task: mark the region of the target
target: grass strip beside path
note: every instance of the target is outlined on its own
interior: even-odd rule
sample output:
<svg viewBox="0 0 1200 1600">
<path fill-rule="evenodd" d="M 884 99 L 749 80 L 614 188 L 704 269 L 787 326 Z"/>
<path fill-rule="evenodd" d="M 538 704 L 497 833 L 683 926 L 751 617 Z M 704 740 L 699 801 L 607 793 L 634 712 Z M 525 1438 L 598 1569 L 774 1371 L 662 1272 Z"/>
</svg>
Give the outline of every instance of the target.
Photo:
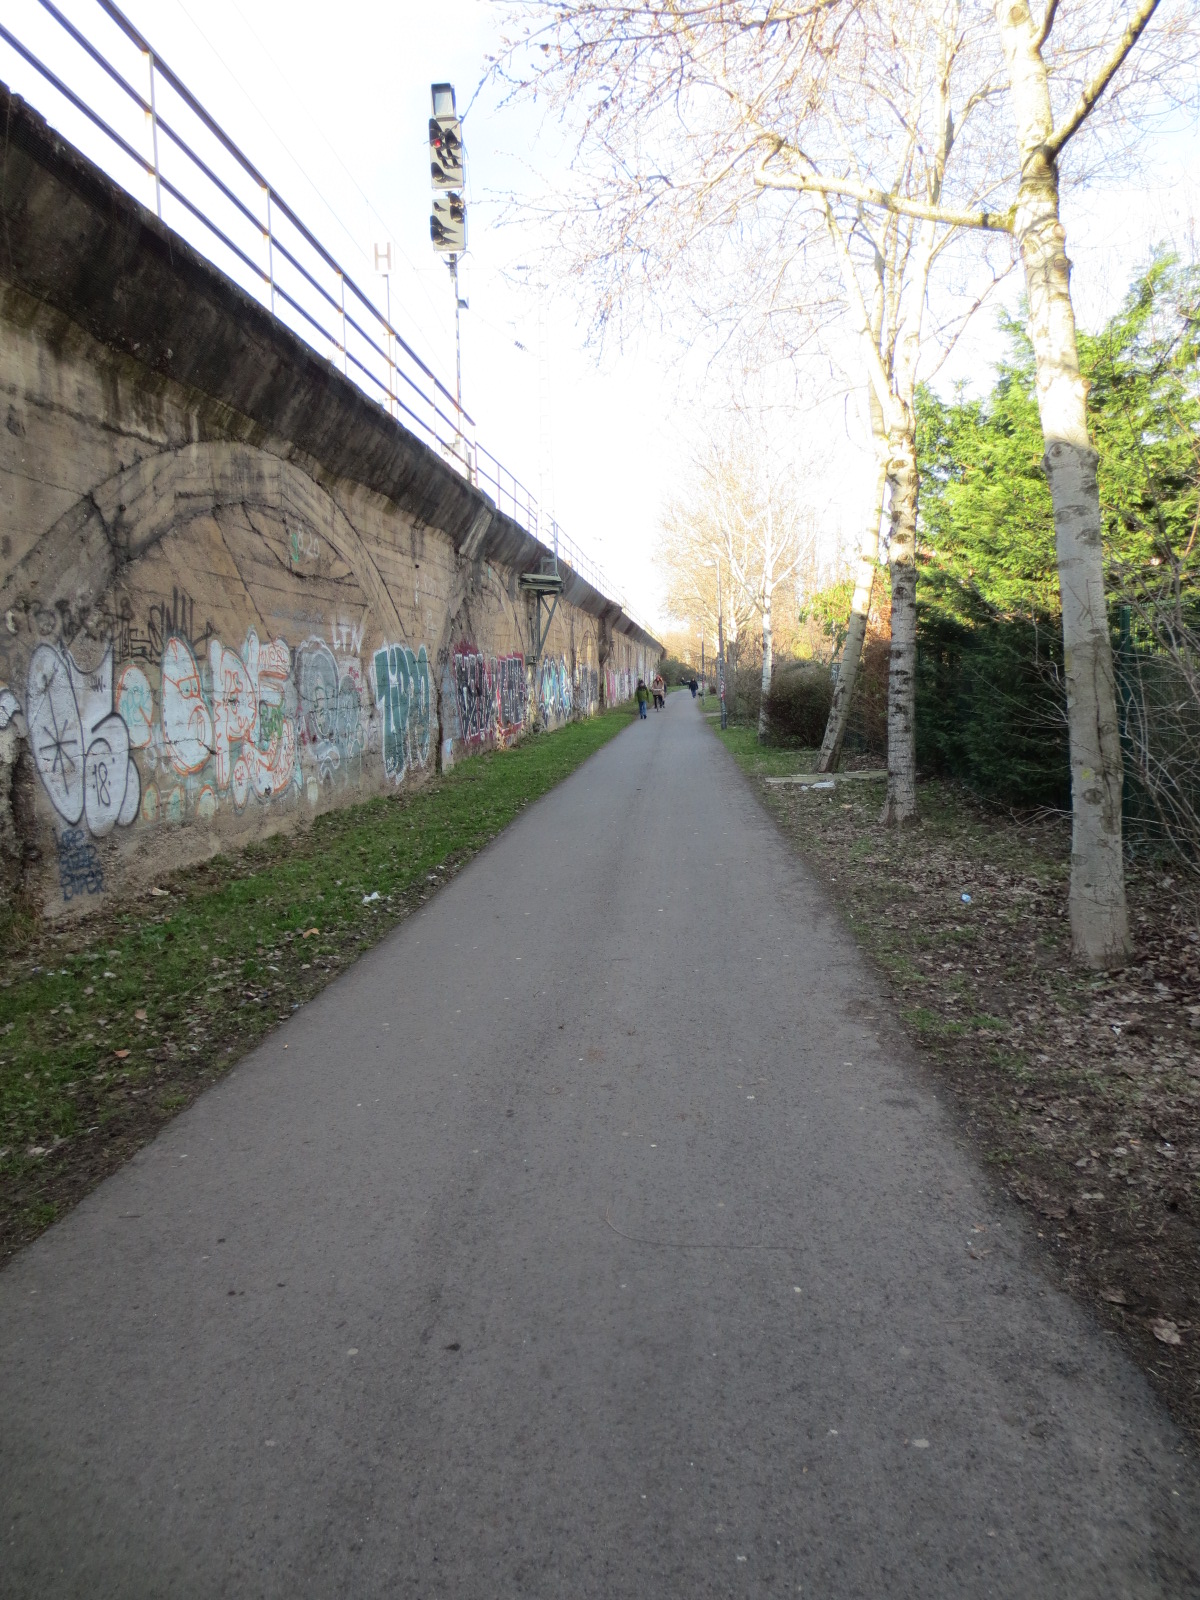
<svg viewBox="0 0 1200 1600">
<path fill-rule="evenodd" d="M 751 728 L 731 727 L 720 737 L 758 787 L 767 807 L 839 906 L 857 939 L 887 976 L 905 1030 L 943 1087 L 975 1149 L 1013 1199 L 1030 1212 L 1037 1241 L 1066 1284 L 1121 1336 L 1182 1421 L 1200 1438 L 1200 911 L 1198 885 L 1174 864 L 1140 858 L 1128 863 L 1127 884 L 1136 951 L 1129 966 L 1105 975 L 1072 964 L 1067 913 L 1070 818 L 987 807 L 960 786 L 935 780 L 920 783 L 920 822 L 903 830 L 880 825 L 884 783 L 860 779 L 823 790 L 765 784 L 764 777 L 811 771 L 816 752 L 763 749 Z M 971 1248 L 988 1249 L 985 1229 Z"/>
<path fill-rule="evenodd" d="M 280 834 L 160 880 L 166 895 L 146 895 L 63 928 L 16 916 L 2 930 L 6 955 L 0 986 L 0 1263 L 27 1242 L 149 1139 L 159 1127 L 420 903 L 531 803 L 561 781 L 630 722 L 631 710 L 621 707 L 501 751 L 474 756 L 420 787 L 323 814 L 294 834 Z"/>
</svg>

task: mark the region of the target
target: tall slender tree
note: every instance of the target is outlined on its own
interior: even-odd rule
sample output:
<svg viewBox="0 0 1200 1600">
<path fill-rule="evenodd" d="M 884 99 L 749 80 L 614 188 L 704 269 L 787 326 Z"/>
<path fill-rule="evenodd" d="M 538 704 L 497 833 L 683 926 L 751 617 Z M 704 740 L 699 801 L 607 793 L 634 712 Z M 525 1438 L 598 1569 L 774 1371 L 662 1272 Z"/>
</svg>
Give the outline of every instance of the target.
<svg viewBox="0 0 1200 1600">
<path fill-rule="evenodd" d="M 1088 435 L 1085 391 L 1079 373 L 1060 198 L 1063 157 L 1087 131 L 1135 129 L 1139 95 L 1161 102 L 1195 93 L 1196 0 L 1046 0 L 1039 21 L 1020 0 L 696 0 L 687 6 L 607 0 L 546 0 L 514 49 L 534 51 L 538 64 L 519 81 L 580 118 L 579 164 L 581 262 L 605 270 L 601 316 L 612 315 L 628 275 L 663 278 L 704 241 L 717 261 L 757 234 L 746 184 L 814 199 L 814 209 L 772 214 L 780 245 L 790 251 L 778 274 L 818 277 L 813 222 L 823 222 L 886 435 L 893 608 L 887 815 L 901 821 L 912 809 L 911 545 L 917 493 L 910 404 L 931 265 L 972 233 L 1014 243 L 1024 269 L 1057 539 L 1068 674 L 1073 826 L 1070 904 L 1074 952 L 1095 967 L 1121 963 L 1129 949 L 1121 837 L 1121 762 L 1099 547 L 1095 452 Z M 855 263 L 879 242 L 894 291 L 879 345 Z M 890 334 L 894 356 L 890 373 L 882 352 Z"/>
</svg>

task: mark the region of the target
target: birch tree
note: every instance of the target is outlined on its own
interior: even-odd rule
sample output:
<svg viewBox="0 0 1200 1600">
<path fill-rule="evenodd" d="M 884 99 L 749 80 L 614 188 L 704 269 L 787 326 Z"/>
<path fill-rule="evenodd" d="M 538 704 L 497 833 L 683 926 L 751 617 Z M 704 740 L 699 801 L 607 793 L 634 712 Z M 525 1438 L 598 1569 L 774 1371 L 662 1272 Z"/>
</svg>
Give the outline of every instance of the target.
<svg viewBox="0 0 1200 1600">
<path fill-rule="evenodd" d="M 1069 145 L 1093 119 L 1106 94 L 1126 118 L 1135 112 L 1138 91 L 1167 94 L 1171 65 L 1183 89 L 1194 84 L 1196 19 L 1192 4 L 1142 0 L 1123 7 L 1047 0 L 1038 22 L 1027 0 L 992 0 L 987 16 L 1003 63 L 1013 158 L 1004 203 L 995 209 L 950 207 L 937 195 L 921 203 L 848 172 L 832 177 L 817 171 L 797 144 L 775 146 L 787 173 L 765 179 L 813 194 L 824 205 L 833 194 L 879 214 L 905 215 L 935 226 L 1012 234 L 1023 268 L 1045 451 L 1043 462 L 1054 511 L 1064 637 L 1072 791 L 1071 925 L 1074 954 L 1086 964 L 1103 969 L 1126 961 L 1130 948 L 1122 847 L 1122 763 L 1111 643 L 1104 587 L 1096 453 L 1088 429 L 1085 383 L 1080 372 L 1065 234 L 1060 211 L 1061 162 Z M 995 101 L 995 76 L 984 48 L 975 58 L 973 99 Z M 1163 25 L 1142 72 L 1135 71 L 1135 52 L 1158 14 Z"/>
<path fill-rule="evenodd" d="M 826 172 L 886 173 L 884 188 L 928 209 L 941 201 L 947 163 L 961 127 L 986 101 L 963 104 L 957 124 L 948 112 L 951 78 L 972 36 L 960 27 L 959 0 L 810 0 L 730 0 L 689 6 L 611 5 L 602 0 L 564 0 L 541 9 L 548 66 L 523 84 L 549 90 L 567 114 L 582 118 L 577 164 L 587 203 L 565 213 L 564 224 L 577 269 L 596 283 L 602 324 L 616 315 L 623 294 L 661 282 L 703 254 L 705 287 L 726 263 L 729 239 L 736 237 L 744 282 L 754 281 L 773 317 L 784 303 L 803 304 L 805 284 L 827 297 L 831 270 L 856 347 L 859 381 L 871 389 L 879 465 L 891 486 L 888 547 L 892 602 L 886 821 L 904 822 L 916 812 L 915 731 L 915 555 L 917 483 L 913 400 L 931 270 L 950 242 L 929 217 L 904 210 L 881 214 L 818 184 Z M 843 661 L 841 709 L 844 716 L 862 637 L 856 625 Z M 818 202 L 766 211 L 754 200 L 772 191 Z M 879 513 L 873 512 L 864 546 L 877 537 Z M 798 170 L 818 185 L 794 182 Z M 873 573 L 873 544 L 864 569 Z"/>
<path fill-rule="evenodd" d="M 1103 110 L 1135 114 L 1139 86 L 1163 92 L 1166 59 L 1189 86 L 1194 82 L 1195 0 L 1046 0 L 1038 23 L 1025 0 L 799 0 L 697 0 L 690 6 L 562 0 L 539 8 L 545 69 L 527 79 L 582 116 L 581 150 L 598 151 L 609 178 L 588 196 L 591 262 L 677 265 L 697 238 L 747 225 L 746 170 L 752 164 L 754 186 L 813 200 L 809 212 L 785 212 L 803 266 L 814 253 L 813 216 L 824 219 L 847 309 L 886 434 L 893 641 L 889 694 L 889 819 L 902 820 L 913 811 L 912 641 L 917 489 L 911 399 L 931 265 L 967 233 L 1014 242 L 1024 269 L 1058 548 L 1069 700 L 1073 827 L 1070 905 L 1074 953 L 1093 966 L 1117 964 L 1129 953 L 1121 835 L 1121 762 L 1102 576 L 1094 453 L 1088 433 L 1059 203 L 1061 158 Z M 892 372 L 877 341 L 856 251 L 881 244 L 885 270 L 892 270 Z M 680 136 L 673 147 L 663 132 L 674 121 Z"/>
</svg>

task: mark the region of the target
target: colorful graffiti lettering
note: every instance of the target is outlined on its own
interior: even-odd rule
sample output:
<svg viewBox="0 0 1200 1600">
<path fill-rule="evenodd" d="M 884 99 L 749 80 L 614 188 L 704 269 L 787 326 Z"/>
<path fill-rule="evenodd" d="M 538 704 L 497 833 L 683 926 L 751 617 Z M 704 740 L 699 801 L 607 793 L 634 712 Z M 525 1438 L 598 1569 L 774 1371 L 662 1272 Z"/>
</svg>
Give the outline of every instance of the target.
<svg viewBox="0 0 1200 1600">
<path fill-rule="evenodd" d="M 169 639 L 162 659 L 161 726 L 164 759 L 185 778 L 201 772 L 212 760 L 215 794 L 231 793 L 236 810 L 242 810 L 252 792 L 262 801 L 284 794 L 298 776 L 296 728 L 285 707 L 291 664 L 290 649 L 282 639 L 262 643 L 253 627 L 248 631 L 240 656 L 216 639 L 209 641 L 210 692 L 206 694 L 200 670 L 186 639 Z M 202 790 L 197 784 L 191 797 L 198 810 Z M 165 813 L 169 818 L 174 808 L 168 804 Z"/>
<path fill-rule="evenodd" d="M 125 722 L 113 706 L 113 658 L 111 641 L 98 668 L 84 672 L 63 646 L 40 644 L 32 652 L 26 684 L 25 721 L 30 747 L 42 784 L 60 816 L 74 828 L 83 820 L 95 837 L 105 837 L 116 825 L 127 826 L 138 814 L 141 781 L 130 755 L 130 737 Z"/>
<path fill-rule="evenodd" d="M 367 729 L 363 711 L 365 695 L 361 668 L 357 660 L 339 662 L 325 641 L 314 637 L 296 649 L 295 676 L 298 699 L 298 730 L 302 748 L 316 768 L 315 778 L 321 785 L 348 779 L 367 748 Z"/>
<path fill-rule="evenodd" d="M 454 678 L 461 740 L 469 746 L 476 746 L 494 735 L 496 719 L 496 697 L 493 677 L 486 658 L 465 644 L 453 656 Z"/>
<path fill-rule="evenodd" d="M 388 776 L 399 784 L 410 766 L 424 766 L 428 760 L 432 697 L 428 653 L 423 644 L 416 653 L 404 645 L 386 645 L 374 653 L 375 697 L 381 720 L 384 767 Z"/>
<path fill-rule="evenodd" d="M 519 652 L 500 657 L 496 665 L 495 680 L 500 729 L 506 735 L 514 733 L 526 723 L 528 711 L 528 682 L 524 658 Z"/>
<path fill-rule="evenodd" d="M 635 686 L 633 674 L 629 669 L 614 669 L 610 666 L 605 668 L 606 705 L 613 706 L 620 704 L 632 697 Z"/>
<path fill-rule="evenodd" d="M 290 671 L 290 649 L 282 639 L 261 644 L 254 628 L 249 631 L 240 657 L 215 639 L 209 644 L 213 710 L 215 779 L 218 794 L 232 788 L 235 806 L 240 810 L 252 790 L 261 800 L 286 790 L 296 766 L 296 739 L 293 721 L 283 713 L 284 694 Z"/>
<path fill-rule="evenodd" d="M 538 704 L 542 720 L 547 724 L 570 716 L 572 706 L 572 692 L 571 679 L 564 656 L 557 659 L 547 658 L 543 661 L 538 678 Z"/>
<path fill-rule="evenodd" d="M 591 716 L 598 706 L 599 687 L 598 673 L 595 668 L 585 664 L 576 666 L 574 692 L 574 707 L 577 713 L 583 716 Z"/>
<path fill-rule="evenodd" d="M 125 666 L 117 680 L 115 695 L 117 710 L 128 730 L 131 748 L 142 749 L 149 743 L 153 733 L 154 721 L 153 693 L 143 670 L 135 664 L 130 663 Z"/>
<path fill-rule="evenodd" d="M 488 660 L 471 642 L 463 641 L 452 657 L 453 683 L 458 737 L 469 746 L 475 747 L 487 740 L 508 741 L 525 725 L 528 712 L 528 680 L 523 656 L 516 652 Z"/>
<path fill-rule="evenodd" d="M 214 732 L 212 716 L 206 700 L 195 659 L 187 642 L 181 638 L 171 638 L 163 651 L 161 675 L 161 729 L 170 762 L 179 773 L 186 774 L 200 770 L 211 756 L 214 745 Z"/>
</svg>

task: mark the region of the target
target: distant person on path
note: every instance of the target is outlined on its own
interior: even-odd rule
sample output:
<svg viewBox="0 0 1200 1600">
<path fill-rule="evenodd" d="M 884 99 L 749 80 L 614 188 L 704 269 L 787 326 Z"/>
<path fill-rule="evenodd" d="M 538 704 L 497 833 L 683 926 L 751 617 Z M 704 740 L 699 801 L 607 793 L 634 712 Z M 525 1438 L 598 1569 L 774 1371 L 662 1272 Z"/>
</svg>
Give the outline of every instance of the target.
<svg viewBox="0 0 1200 1600">
<path fill-rule="evenodd" d="M 696 699 L 698 691 L 698 681 L 694 676 L 689 682 L 689 687 L 693 700 Z"/>
<path fill-rule="evenodd" d="M 656 711 L 665 708 L 665 683 L 660 673 L 656 673 L 652 681 L 652 687 L 655 707 Z"/>
<path fill-rule="evenodd" d="M 650 697 L 649 693 L 643 680 L 639 678 L 637 682 L 636 697 L 640 719 L 645 720 L 647 716 L 647 709 Z"/>
</svg>

